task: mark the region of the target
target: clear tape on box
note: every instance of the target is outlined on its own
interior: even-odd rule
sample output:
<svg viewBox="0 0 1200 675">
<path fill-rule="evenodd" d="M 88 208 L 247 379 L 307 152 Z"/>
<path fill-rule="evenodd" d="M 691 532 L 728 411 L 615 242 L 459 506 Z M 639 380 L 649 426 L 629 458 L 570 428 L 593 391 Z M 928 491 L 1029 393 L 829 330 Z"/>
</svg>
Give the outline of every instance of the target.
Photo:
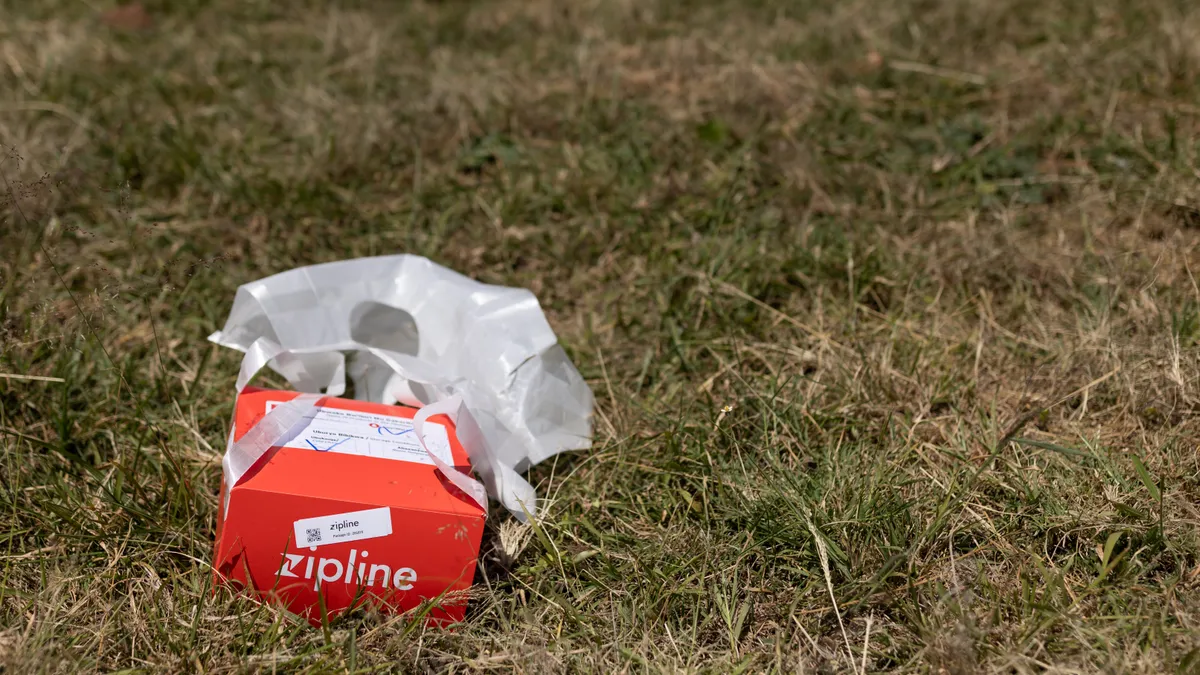
<svg viewBox="0 0 1200 675">
<path fill-rule="evenodd" d="M 237 443 L 231 433 L 223 462 L 226 494 L 264 454 L 307 426 L 321 393 L 330 397 L 344 394 L 347 373 L 353 383 L 355 399 L 422 408 L 413 422 L 419 439 L 424 419 L 441 413 L 450 416 L 481 484 L 430 454 L 441 472 L 485 508 L 488 494 L 522 521 L 537 513 L 536 491 L 519 473 L 559 452 L 591 447 L 592 392 L 561 347 L 531 291 L 480 283 L 416 255 L 397 255 L 346 260 L 294 269 L 240 286 L 225 326 L 208 340 L 245 353 L 236 386 L 239 393 L 263 366 L 273 369 L 306 395 L 274 409 Z"/>
</svg>

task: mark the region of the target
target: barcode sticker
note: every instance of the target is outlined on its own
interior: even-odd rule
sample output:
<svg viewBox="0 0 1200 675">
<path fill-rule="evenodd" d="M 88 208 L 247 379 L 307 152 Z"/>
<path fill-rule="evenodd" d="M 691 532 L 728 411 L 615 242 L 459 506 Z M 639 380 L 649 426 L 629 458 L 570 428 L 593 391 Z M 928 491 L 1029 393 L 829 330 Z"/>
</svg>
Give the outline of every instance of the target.
<svg viewBox="0 0 1200 675">
<path fill-rule="evenodd" d="M 391 513 L 388 507 L 336 514 L 298 520 L 294 522 L 295 543 L 301 547 L 315 547 L 328 544 L 348 542 L 390 535 L 392 531 Z"/>
</svg>

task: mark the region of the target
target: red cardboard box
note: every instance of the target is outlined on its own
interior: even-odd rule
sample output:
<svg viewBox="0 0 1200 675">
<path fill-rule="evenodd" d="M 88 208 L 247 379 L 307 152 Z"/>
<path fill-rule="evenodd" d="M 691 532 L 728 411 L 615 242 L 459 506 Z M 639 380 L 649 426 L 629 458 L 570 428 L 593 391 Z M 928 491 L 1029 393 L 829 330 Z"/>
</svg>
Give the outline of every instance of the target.
<svg viewBox="0 0 1200 675">
<path fill-rule="evenodd" d="M 466 606 L 466 592 L 473 580 L 486 513 L 477 503 L 447 480 L 432 463 L 411 430 L 415 409 L 331 397 L 322 399 L 309 427 L 265 455 L 231 491 L 226 518 L 224 500 L 218 515 L 214 562 L 215 579 L 244 587 L 265 601 L 278 602 L 317 625 L 322 621 L 322 603 L 329 618 L 365 602 L 376 603 L 386 611 L 406 611 L 430 600 L 429 620 L 442 623 L 462 620 Z M 275 404 L 292 400 L 298 393 L 248 388 L 240 395 L 235 413 L 235 439 L 241 439 Z M 461 471 L 469 470 L 469 463 L 448 417 L 434 415 L 426 425 L 425 439 L 431 450 Z"/>
</svg>

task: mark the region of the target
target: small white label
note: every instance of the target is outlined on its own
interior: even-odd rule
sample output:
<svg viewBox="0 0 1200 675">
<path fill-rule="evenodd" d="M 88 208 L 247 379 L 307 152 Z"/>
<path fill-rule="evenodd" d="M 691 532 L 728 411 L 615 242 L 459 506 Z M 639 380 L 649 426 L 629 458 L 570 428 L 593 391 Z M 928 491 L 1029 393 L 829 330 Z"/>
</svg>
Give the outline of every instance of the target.
<svg viewBox="0 0 1200 675">
<path fill-rule="evenodd" d="M 434 464 L 416 437 L 411 419 L 400 417 L 324 407 L 320 407 L 307 427 L 282 447 L 365 456 L 413 462 L 429 465 Z M 454 464 L 447 431 L 444 425 L 427 421 L 424 426 L 426 443 L 431 451 L 448 465 Z M 281 403 L 269 400 L 266 404 L 268 411 Z"/>
<path fill-rule="evenodd" d="M 294 535 L 297 548 L 314 547 L 328 544 L 348 542 L 390 535 L 392 531 L 390 509 L 386 507 L 324 516 L 294 521 Z"/>
</svg>

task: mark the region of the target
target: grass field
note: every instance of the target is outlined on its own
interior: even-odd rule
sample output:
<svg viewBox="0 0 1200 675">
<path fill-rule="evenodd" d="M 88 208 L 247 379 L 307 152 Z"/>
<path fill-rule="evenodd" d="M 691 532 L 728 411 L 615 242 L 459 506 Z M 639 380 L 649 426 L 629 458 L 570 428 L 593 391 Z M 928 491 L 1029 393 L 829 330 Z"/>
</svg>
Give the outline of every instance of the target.
<svg viewBox="0 0 1200 675">
<path fill-rule="evenodd" d="M 411 672 L 1200 673 L 1200 5 L 1185 0 L 605 1 L 504 0 L 302 4 L 244 0 L 146 2 L 145 17 L 97 2 L 0 2 L 0 144 L 5 147 L 0 243 L 0 671 Z M 239 355 L 204 341 L 223 322 L 238 284 L 303 264 L 402 252 L 420 254 L 484 281 L 533 289 L 597 398 L 595 448 L 536 467 L 530 476 L 551 503 L 537 530 L 522 531 L 494 507 L 468 621 L 452 632 L 425 629 L 407 619 L 359 613 L 320 630 L 209 585 L 220 463 Z"/>
</svg>

